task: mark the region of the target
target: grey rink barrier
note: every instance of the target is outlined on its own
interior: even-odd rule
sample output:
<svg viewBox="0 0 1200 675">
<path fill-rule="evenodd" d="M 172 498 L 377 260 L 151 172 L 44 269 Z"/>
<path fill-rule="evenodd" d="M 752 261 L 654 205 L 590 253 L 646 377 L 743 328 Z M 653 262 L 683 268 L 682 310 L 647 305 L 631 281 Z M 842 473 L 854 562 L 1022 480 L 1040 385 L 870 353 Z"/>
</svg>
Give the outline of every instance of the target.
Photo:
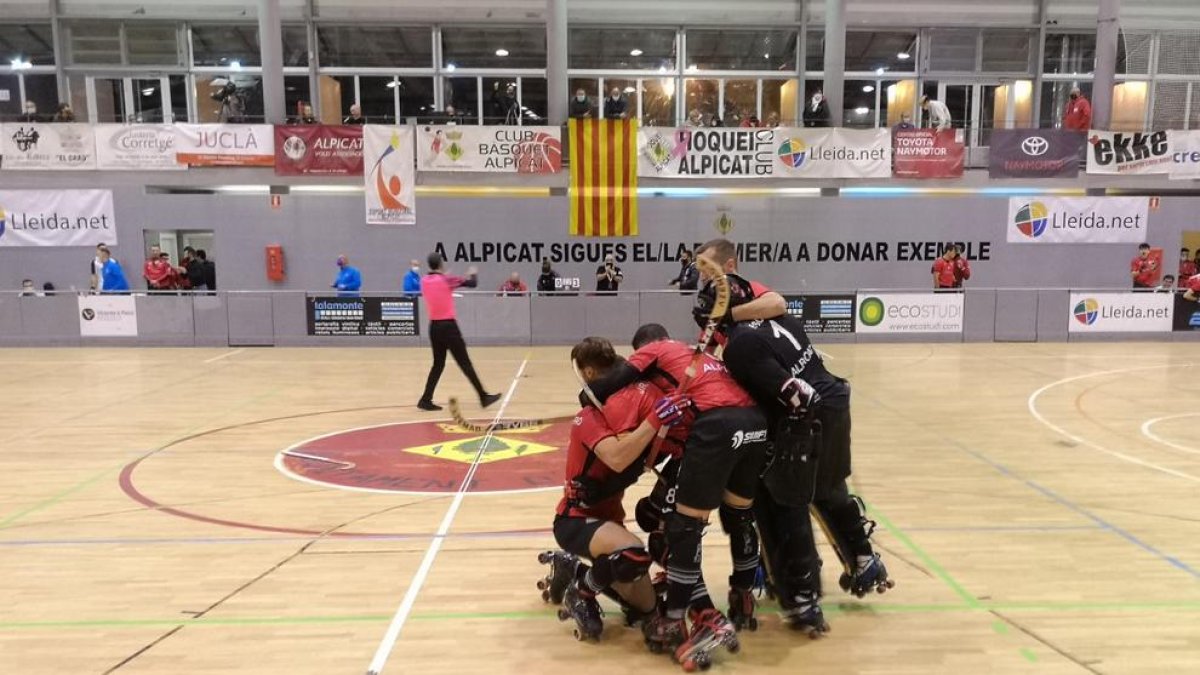
<svg viewBox="0 0 1200 675">
<path fill-rule="evenodd" d="M 424 304 L 418 301 L 419 336 L 313 336 L 308 334 L 307 297 L 328 295 L 322 292 L 223 291 L 209 294 L 133 294 L 137 313 L 137 335 L 128 337 L 81 337 L 78 300 L 73 292 L 44 297 L 19 297 L 15 292 L 0 292 L 0 346 L 187 346 L 210 347 L 289 346 L 426 346 L 428 325 Z M 673 291 L 645 291 L 602 296 L 588 293 L 553 295 L 528 294 L 503 297 L 494 292 L 464 292 L 456 300 L 457 318 L 467 342 L 482 345 L 565 345 L 591 334 L 607 338 L 619 347 L 627 347 L 637 326 L 651 322 L 663 324 L 673 336 L 690 341 L 699 332 L 690 314 L 695 295 Z M 963 332 L 940 334 L 812 334 L 816 343 L 942 342 L 1189 341 L 1200 339 L 1200 331 L 1167 333 L 1068 333 L 1070 289 L 980 289 L 968 288 L 964 294 Z M 923 290 L 890 292 L 927 293 Z"/>
</svg>

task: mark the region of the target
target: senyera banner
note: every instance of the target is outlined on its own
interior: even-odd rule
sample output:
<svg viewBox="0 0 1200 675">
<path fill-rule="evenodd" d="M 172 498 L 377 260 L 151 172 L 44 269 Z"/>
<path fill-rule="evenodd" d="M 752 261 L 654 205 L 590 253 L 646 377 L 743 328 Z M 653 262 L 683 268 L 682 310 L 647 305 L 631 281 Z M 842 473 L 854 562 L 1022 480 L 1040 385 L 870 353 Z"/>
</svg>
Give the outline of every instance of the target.
<svg viewBox="0 0 1200 675">
<path fill-rule="evenodd" d="M 275 175 L 346 175 L 361 176 L 363 171 L 363 126 L 293 125 L 276 125 L 274 133 L 275 159 Z"/>
</svg>

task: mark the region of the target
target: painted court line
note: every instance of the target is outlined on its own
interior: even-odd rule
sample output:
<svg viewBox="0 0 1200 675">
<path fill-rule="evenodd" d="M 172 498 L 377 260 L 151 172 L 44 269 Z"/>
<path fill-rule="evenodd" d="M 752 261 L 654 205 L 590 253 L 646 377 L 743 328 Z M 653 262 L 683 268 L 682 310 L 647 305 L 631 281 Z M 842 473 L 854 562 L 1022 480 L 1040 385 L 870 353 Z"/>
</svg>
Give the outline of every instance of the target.
<svg viewBox="0 0 1200 675">
<path fill-rule="evenodd" d="M 1167 439 L 1163 438 L 1151 431 L 1152 427 L 1159 422 L 1176 419 L 1200 416 L 1200 413 L 1190 412 L 1181 414 L 1160 417 L 1148 420 L 1141 427 L 1141 433 L 1148 438 L 1154 441 L 1180 451 L 1192 454 L 1200 454 L 1200 449 L 1193 448 L 1175 443 Z"/>
<path fill-rule="evenodd" d="M 438 554 L 468 490 L 474 476 L 480 465 L 480 461 L 494 434 L 494 429 L 489 429 L 482 442 L 465 477 L 462 481 L 423 558 L 367 670 L 368 675 L 380 675 L 407 620 L 417 597 Z M 511 383 L 497 411 L 493 424 L 500 420 L 511 399 L 528 363 L 530 355 L 526 354 Z"/>
<path fill-rule="evenodd" d="M 207 359 L 202 362 L 206 363 L 211 363 L 236 355 L 245 351 L 244 347 Z"/>
</svg>

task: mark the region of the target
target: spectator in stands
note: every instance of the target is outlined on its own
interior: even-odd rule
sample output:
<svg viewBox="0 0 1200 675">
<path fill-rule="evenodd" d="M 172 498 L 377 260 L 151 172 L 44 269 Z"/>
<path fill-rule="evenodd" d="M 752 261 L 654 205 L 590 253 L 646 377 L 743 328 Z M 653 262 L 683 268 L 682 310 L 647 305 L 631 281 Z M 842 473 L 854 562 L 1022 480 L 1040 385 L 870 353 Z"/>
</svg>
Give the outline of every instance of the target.
<svg viewBox="0 0 1200 675">
<path fill-rule="evenodd" d="M 217 290 L 217 286 L 215 268 L 215 263 L 207 259 L 207 254 L 205 249 L 200 249 L 195 252 L 197 256 L 203 264 L 204 274 L 204 284 L 209 292 Z"/>
<path fill-rule="evenodd" d="M 59 103 L 52 122 L 59 123 L 72 123 L 76 121 L 73 111 L 68 103 Z"/>
<path fill-rule="evenodd" d="M 301 110 L 298 120 L 298 124 L 305 125 L 315 125 L 319 123 L 315 117 L 312 105 L 308 103 L 302 103 Z"/>
<path fill-rule="evenodd" d="M 527 285 L 520 279 L 519 273 L 514 271 L 507 280 L 500 285 L 499 290 L 502 295 L 516 295 L 528 293 Z"/>
<path fill-rule="evenodd" d="M 361 106 L 357 104 L 350 105 L 349 114 L 342 122 L 343 125 L 364 125 L 366 122 L 361 113 Z"/>
<path fill-rule="evenodd" d="M 100 251 L 102 280 L 100 286 L 103 293 L 128 293 L 130 289 L 128 282 L 119 263 L 111 257 L 109 249 L 105 246 L 101 246 Z"/>
<path fill-rule="evenodd" d="M 350 266 L 347 256 L 341 254 L 337 259 L 336 264 L 340 270 L 331 287 L 337 289 L 339 297 L 359 297 L 359 290 L 361 289 L 362 279 L 361 274 L 357 268 Z"/>
<path fill-rule="evenodd" d="M 1138 255 L 1131 261 L 1130 272 L 1134 289 L 1143 291 L 1153 289 L 1152 281 L 1157 270 L 1156 262 L 1150 257 L 1151 247 L 1147 242 L 1138 246 Z"/>
<path fill-rule="evenodd" d="M 55 285 L 51 282 L 45 282 L 43 285 L 43 296 L 52 296 L 56 295 L 56 290 Z"/>
<path fill-rule="evenodd" d="M 172 264 L 168 253 L 160 253 L 160 259 L 167 267 L 169 271 L 168 276 L 168 282 L 170 290 L 178 290 L 183 288 L 181 281 L 182 281 L 179 269 Z"/>
<path fill-rule="evenodd" d="M 147 284 L 148 291 L 164 291 L 172 289 L 172 270 L 169 262 L 163 259 L 161 250 L 158 244 L 150 247 L 150 253 L 144 263 L 143 270 L 143 277 Z M 106 291 L 110 289 L 104 287 Z"/>
<path fill-rule="evenodd" d="M 1195 260 L 1190 259 L 1190 253 L 1189 249 L 1185 247 L 1180 250 L 1180 261 L 1178 273 L 1178 278 L 1181 284 L 1192 276 L 1200 273 L 1200 268 Z M 1200 260 L 1200 250 L 1196 259 Z"/>
<path fill-rule="evenodd" d="M 188 246 L 184 248 L 183 275 L 186 277 L 187 283 L 185 287 L 194 290 L 208 290 L 205 281 L 204 262 L 198 257 L 197 253 L 193 247 Z"/>
<path fill-rule="evenodd" d="M 690 250 L 684 249 L 679 256 L 680 270 L 677 276 L 669 282 L 669 286 L 676 286 L 681 290 L 697 290 L 698 285 L 699 273 L 692 254 Z"/>
<path fill-rule="evenodd" d="M 690 109 L 686 124 L 687 127 L 696 128 L 705 127 L 704 120 L 702 113 L 697 109 Z"/>
<path fill-rule="evenodd" d="M 613 87 L 608 98 L 604 101 L 604 118 L 609 119 L 624 119 L 628 117 L 628 103 L 624 98 L 619 88 Z"/>
<path fill-rule="evenodd" d="M 420 271 L 421 269 L 419 261 L 414 259 L 410 261 L 410 268 L 403 278 L 403 292 L 409 296 L 419 296 L 421 292 L 421 276 Z"/>
<path fill-rule="evenodd" d="M 559 277 L 558 273 L 552 268 L 551 261 L 547 258 L 543 258 L 541 266 L 541 272 L 537 280 L 536 286 L 539 293 L 552 293 L 558 290 L 557 281 Z"/>
<path fill-rule="evenodd" d="M 1070 93 L 1070 100 L 1064 113 L 1063 124 L 1063 129 L 1087 132 L 1090 128 L 1092 111 L 1090 103 L 1082 94 L 1078 87 L 1073 87 Z"/>
<path fill-rule="evenodd" d="M 95 256 L 90 266 L 90 290 L 93 292 L 99 292 L 103 291 L 102 282 L 102 271 L 103 263 L 101 259 L 101 249 L 105 248 L 105 243 L 99 243 L 96 247 L 96 251 Z"/>
<path fill-rule="evenodd" d="M 756 128 L 762 126 L 757 116 L 753 115 L 748 116 L 743 118 L 740 123 L 740 127 L 747 128 Z"/>
<path fill-rule="evenodd" d="M 901 114 L 900 122 L 893 127 L 893 131 L 910 130 L 915 128 L 912 122 L 911 114 L 906 112 Z"/>
<path fill-rule="evenodd" d="M 23 112 L 18 121 L 25 123 L 36 123 L 41 121 L 41 118 L 38 112 L 36 103 L 27 99 L 24 103 Z"/>
<path fill-rule="evenodd" d="M 490 124 L 517 125 L 520 115 L 520 107 L 517 99 L 515 84 L 511 83 L 506 86 L 502 93 L 500 89 L 500 81 L 493 83 L 490 107 Z"/>
<path fill-rule="evenodd" d="M 778 113 L 772 110 L 767 116 L 765 122 L 763 126 L 767 128 L 775 128 L 779 127 L 781 123 L 780 118 Z"/>
<path fill-rule="evenodd" d="M 830 127 L 830 113 L 827 102 L 822 91 L 818 90 L 812 96 L 809 103 L 805 106 L 803 114 L 803 123 L 805 127 Z"/>
<path fill-rule="evenodd" d="M 569 116 L 573 118 L 580 119 L 591 118 L 593 105 L 586 93 L 584 89 L 580 88 L 575 93 L 575 97 L 570 101 L 569 112 Z"/>
<path fill-rule="evenodd" d="M 951 115 L 946 105 L 942 102 L 925 95 L 921 99 L 921 108 L 927 112 L 928 116 L 928 124 L 930 127 L 940 131 L 950 129 L 952 124 Z"/>
<path fill-rule="evenodd" d="M 942 290 L 961 289 L 964 280 L 969 279 L 971 274 L 968 262 L 961 256 L 961 252 L 957 244 L 953 242 L 946 242 L 944 254 L 935 261 L 931 269 L 935 289 Z"/>
<path fill-rule="evenodd" d="M 37 293 L 35 289 L 34 282 L 30 279 L 24 279 L 22 282 L 22 287 L 18 297 L 36 297 L 42 294 Z"/>
<path fill-rule="evenodd" d="M 1168 274 L 1163 277 L 1161 283 L 1155 289 L 1156 292 L 1166 293 L 1170 293 L 1174 291 L 1175 280 L 1176 280 L 1175 276 Z"/>
<path fill-rule="evenodd" d="M 610 254 L 606 256 L 604 264 L 598 267 L 596 276 L 597 280 L 596 287 L 597 294 L 614 295 L 619 289 L 619 284 L 623 279 L 623 275 L 621 269 L 615 265 L 615 260 L 614 255 Z"/>
<path fill-rule="evenodd" d="M 461 121 L 460 116 L 453 105 L 446 105 L 443 111 L 442 117 L 443 117 L 442 123 L 448 125 L 458 125 Z"/>
</svg>

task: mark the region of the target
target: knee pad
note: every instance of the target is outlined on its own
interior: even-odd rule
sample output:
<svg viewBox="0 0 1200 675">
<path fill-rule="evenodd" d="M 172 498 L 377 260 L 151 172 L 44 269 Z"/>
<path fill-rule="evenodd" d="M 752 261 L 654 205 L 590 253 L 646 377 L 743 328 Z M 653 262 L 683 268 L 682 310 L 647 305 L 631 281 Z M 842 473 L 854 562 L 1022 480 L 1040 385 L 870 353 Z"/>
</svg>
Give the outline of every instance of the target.
<svg viewBox="0 0 1200 675">
<path fill-rule="evenodd" d="M 636 581 L 647 574 L 652 560 L 650 554 L 643 547 L 632 547 L 613 552 L 604 558 L 611 567 L 613 579 L 617 582 L 623 582 L 627 583 Z"/>
<path fill-rule="evenodd" d="M 680 536 L 692 536 L 701 537 L 708 524 L 706 521 L 674 511 L 665 515 L 665 531 L 670 541 Z"/>
<path fill-rule="evenodd" d="M 635 518 L 640 528 L 647 533 L 652 533 L 660 529 L 662 521 L 662 511 L 661 507 L 656 506 L 651 496 L 641 498 L 636 504 L 635 511 Z"/>
<path fill-rule="evenodd" d="M 732 537 L 753 529 L 755 520 L 752 506 L 738 508 L 722 503 L 719 509 L 719 519 L 723 530 Z"/>
</svg>

